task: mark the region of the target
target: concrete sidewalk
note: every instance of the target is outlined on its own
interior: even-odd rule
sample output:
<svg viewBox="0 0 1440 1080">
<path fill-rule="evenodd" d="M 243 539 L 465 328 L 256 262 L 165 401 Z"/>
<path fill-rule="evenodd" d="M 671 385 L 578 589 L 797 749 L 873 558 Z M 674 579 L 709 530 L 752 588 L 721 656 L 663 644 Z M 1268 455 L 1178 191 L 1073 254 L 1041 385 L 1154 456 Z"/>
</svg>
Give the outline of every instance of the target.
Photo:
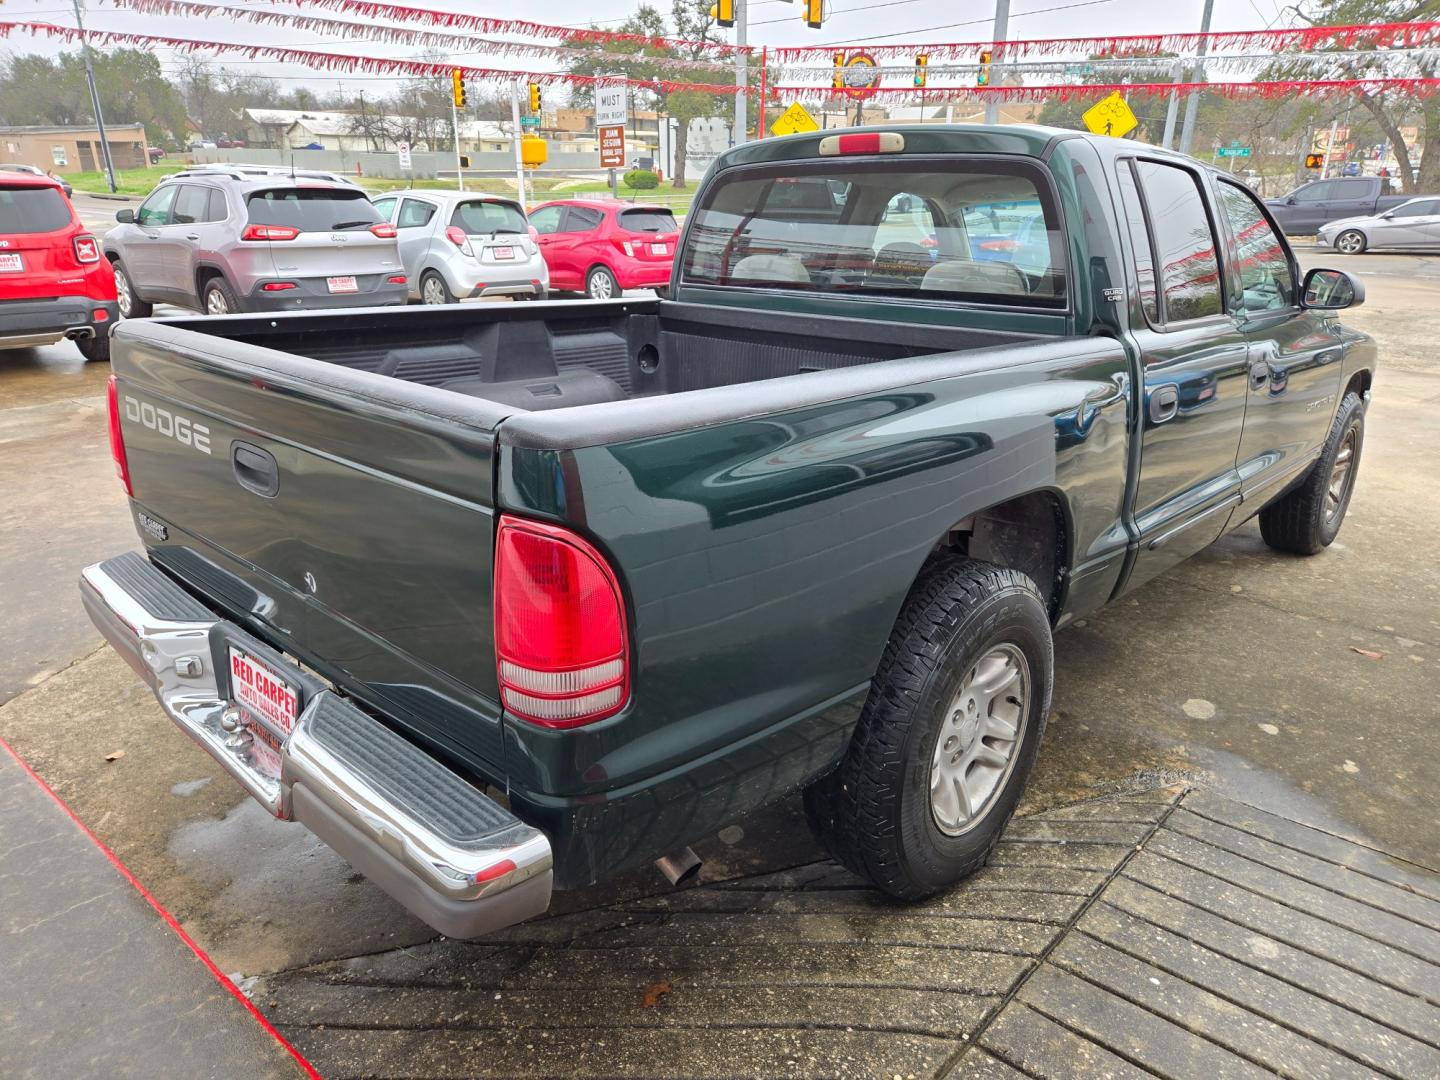
<svg viewBox="0 0 1440 1080">
<path fill-rule="evenodd" d="M 207 969 L 146 900 L 13 757 L 0 746 L 0 972 L 0 1072 L 7 1080 L 131 1076 L 154 1078 L 304 1077 L 305 1073 L 283 1047 Z"/>
<path fill-rule="evenodd" d="M 1171 790 L 1102 799 L 1014 821 L 989 866 L 954 892 L 915 908 L 890 904 L 829 862 L 528 923 L 479 943 L 436 942 L 327 964 L 271 978 L 258 987 L 255 999 L 326 1077 L 885 1077 L 1031 1077 L 1440 1076 L 1440 875 L 1362 845 L 1202 791 Z"/>
</svg>

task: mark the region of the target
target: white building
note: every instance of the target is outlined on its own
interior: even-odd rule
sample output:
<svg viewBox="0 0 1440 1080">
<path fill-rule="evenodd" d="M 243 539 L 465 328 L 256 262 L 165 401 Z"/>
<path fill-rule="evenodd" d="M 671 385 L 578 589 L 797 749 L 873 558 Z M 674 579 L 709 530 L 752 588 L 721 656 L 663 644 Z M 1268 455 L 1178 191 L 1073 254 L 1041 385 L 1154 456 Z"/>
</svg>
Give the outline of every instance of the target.
<svg viewBox="0 0 1440 1080">
<path fill-rule="evenodd" d="M 390 114 L 249 108 L 245 110 L 247 122 L 246 138 L 249 146 L 288 150 L 308 148 L 344 152 L 393 149 L 396 140 L 422 129 L 422 125 L 412 118 Z M 493 121 L 465 120 L 460 123 L 461 152 L 508 152 L 511 148 L 510 124 Z M 444 147 L 449 148 L 449 124 L 447 120 L 441 127 Z M 431 149 L 423 139 L 412 135 L 415 150 Z"/>
</svg>

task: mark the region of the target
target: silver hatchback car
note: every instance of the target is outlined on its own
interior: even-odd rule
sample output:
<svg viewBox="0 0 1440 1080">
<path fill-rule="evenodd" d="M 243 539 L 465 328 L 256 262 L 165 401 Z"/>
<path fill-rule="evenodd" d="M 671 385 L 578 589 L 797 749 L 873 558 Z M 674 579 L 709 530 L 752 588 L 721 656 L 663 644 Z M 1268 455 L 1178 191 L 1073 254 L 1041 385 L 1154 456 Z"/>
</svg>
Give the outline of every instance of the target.
<svg viewBox="0 0 1440 1080">
<path fill-rule="evenodd" d="M 509 296 L 519 299 L 545 299 L 549 285 L 549 271 L 520 205 L 513 200 L 479 193 L 405 190 L 378 197 L 374 205 L 397 228 L 401 254 L 412 297 L 428 304 L 444 304 L 471 297 Z"/>
<path fill-rule="evenodd" d="M 103 249 L 113 266 L 122 317 L 147 317 L 156 303 L 168 303 L 210 314 L 405 304 L 409 287 L 399 257 L 395 231 L 361 190 L 351 185 L 289 176 L 253 175 L 210 168 L 178 173 L 164 178 L 139 208 L 116 213 L 118 225 L 103 238 Z"/>
</svg>

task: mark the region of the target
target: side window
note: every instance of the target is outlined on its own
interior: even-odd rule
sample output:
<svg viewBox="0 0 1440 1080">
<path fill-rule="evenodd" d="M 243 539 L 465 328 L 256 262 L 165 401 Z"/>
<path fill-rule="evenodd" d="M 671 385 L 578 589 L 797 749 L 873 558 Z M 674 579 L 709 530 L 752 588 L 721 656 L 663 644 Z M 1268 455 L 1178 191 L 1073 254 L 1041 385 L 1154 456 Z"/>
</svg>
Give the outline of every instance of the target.
<svg viewBox="0 0 1440 1080">
<path fill-rule="evenodd" d="M 401 208 L 396 224 L 399 229 L 422 227 L 428 224 L 436 212 L 436 207 L 430 203 L 414 199 L 404 199 L 401 204 Z"/>
<path fill-rule="evenodd" d="M 384 198 L 375 200 L 373 205 L 383 218 L 388 221 L 392 216 L 397 199 L 392 197 L 390 198 Z"/>
<path fill-rule="evenodd" d="M 170 220 L 170 224 L 197 224 L 207 220 L 209 197 L 209 189 L 192 185 L 182 185 L 175 199 Z"/>
<path fill-rule="evenodd" d="M 529 214 L 529 224 L 535 228 L 539 235 L 548 235 L 557 232 L 564 207 L 559 205 L 550 205 L 538 209 Z"/>
<path fill-rule="evenodd" d="M 142 204 L 136 215 L 136 224 L 151 227 L 169 224 L 171 209 L 179 189 L 178 185 L 170 184 L 156 191 Z"/>
<path fill-rule="evenodd" d="M 563 224 L 560 231 L 571 233 L 580 233 L 592 231 L 600 225 L 604 215 L 598 210 L 590 208 L 569 206 Z"/>
<path fill-rule="evenodd" d="M 1170 323 L 1222 314 L 1220 274 L 1215 240 L 1196 177 L 1184 168 L 1148 161 L 1136 161 L 1136 168 L 1154 238 L 1165 322 Z"/>
<path fill-rule="evenodd" d="M 1160 322 L 1156 286 L 1152 241 L 1132 171 L 1132 163 L 1124 160 L 1116 166 L 1125 217 L 1132 243 L 1138 288 L 1145 315 L 1153 325 Z"/>
<path fill-rule="evenodd" d="M 226 220 L 230 216 L 224 192 L 219 189 L 210 189 L 207 211 L 205 220 L 211 222 L 217 222 Z"/>
<path fill-rule="evenodd" d="M 1293 197 L 1297 203 L 1314 203 L 1326 201 L 1335 198 L 1335 181 L 1317 181 L 1303 187 L 1294 192 Z"/>
<path fill-rule="evenodd" d="M 1391 216 L 1397 218 L 1430 216 L 1440 212 L 1440 201 L 1434 200 L 1416 200 L 1400 206 L 1391 211 Z"/>
<path fill-rule="evenodd" d="M 1283 243 L 1272 228 L 1252 195 L 1236 185 L 1223 181 L 1218 184 L 1220 204 L 1235 242 L 1242 306 L 1247 312 L 1289 308 L 1295 303 L 1295 284 L 1289 259 Z"/>
</svg>

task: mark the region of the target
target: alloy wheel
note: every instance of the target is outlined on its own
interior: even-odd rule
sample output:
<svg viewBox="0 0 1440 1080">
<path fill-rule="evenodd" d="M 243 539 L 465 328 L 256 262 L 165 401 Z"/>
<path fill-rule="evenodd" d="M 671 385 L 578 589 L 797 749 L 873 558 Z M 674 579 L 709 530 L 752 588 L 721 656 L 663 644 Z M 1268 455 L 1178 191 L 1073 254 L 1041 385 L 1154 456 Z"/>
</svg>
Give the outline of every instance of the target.
<svg viewBox="0 0 1440 1080">
<path fill-rule="evenodd" d="M 612 279 L 605 271 L 596 271 L 590 276 L 588 293 L 594 298 L 604 300 L 612 298 L 613 294 Z"/>
<path fill-rule="evenodd" d="M 229 313 L 228 305 L 223 294 L 219 289 L 212 288 L 206 292 L 206 312 L 210 315 L 224 315 Z"/>
<path fill-rule="evenodd" d="M 1354 471 L 1353 466 L 1358 439 L 1356 429 L 1352 426 L 1346 433 L 1333 464 L 1326 494 L 1326 521 L 1334 521 L 1342 512 L 1347 502 L 1353 481 Z"/>
<path fill-rule="evenodd" d="M 422 302 L 427 305 L 441 305 L 447 303 L 444 291 L 444 286 L 438 277 L 432 275 L 426 277 L 422 284 Z"/>
<path fill-rule="evenodd" d="M 1359 233 L 1352 231 L 1347 231 L 1337 238 L 1336 245 L 1337 250 L 1341 253 L 1349 255 L 1359 254 L 1364 249 L 1364 242 L 1362 237 Z"/>
<path fill-rule="evenodd" d="M 930 794 L 932 816 L 939 830 L 955 837 L 968 831 L 985 816 L 1013 768 L 1024 733 L 1031 690 L 1030 666 L 1020 648 L 1004 642 L 991 648 L 969 671 L 945 713 L 932 760 Z"/>
<path fill-rule="evenodd" d="M 132 317 L 133 299 L 128 279 L 123 270 L 114 269 L 114 275 L 117 294 L 117 302 L 121 315 L 126 318 Z"/>
</svg>

